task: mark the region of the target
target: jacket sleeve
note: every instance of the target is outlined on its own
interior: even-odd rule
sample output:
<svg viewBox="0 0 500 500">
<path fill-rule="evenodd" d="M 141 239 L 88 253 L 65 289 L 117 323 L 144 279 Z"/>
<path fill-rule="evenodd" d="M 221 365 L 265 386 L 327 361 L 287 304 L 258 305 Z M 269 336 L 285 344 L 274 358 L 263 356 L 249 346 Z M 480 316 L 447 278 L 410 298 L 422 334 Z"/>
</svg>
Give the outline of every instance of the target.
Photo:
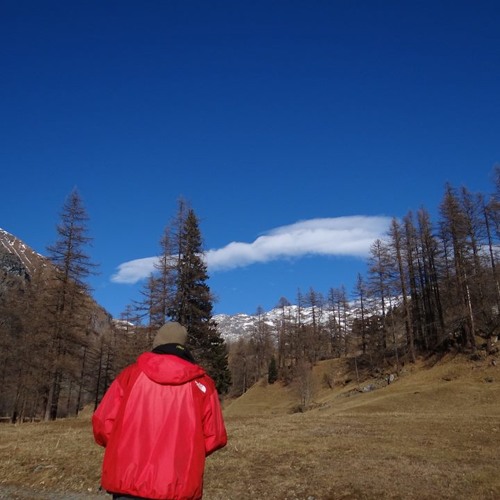
<svg viewBox="0 0 500 500">
<path fill-rule="evenodd" d="M 206 456 L 223 447 L 227 444 L 227 435 L 217 391 L 215 385 L 211 379 L 209 379 L 209 390 L 207 396 L 204 401 L 203 416 L 203 428 L 205 443 L 205 452 Z"/>
<path fill-rule="evenodd" d="M 98 407 L 92 417 L 92 422 L 94 438 L 97 444 L 106 447 L 108 441 L 113 429 L 115 420 L 120 409 L 125 391 L 125 385 L 129 378 L 130 372 L 132 367 L 128 367 L 115 379 L 105 394 Z"/>
</svg>

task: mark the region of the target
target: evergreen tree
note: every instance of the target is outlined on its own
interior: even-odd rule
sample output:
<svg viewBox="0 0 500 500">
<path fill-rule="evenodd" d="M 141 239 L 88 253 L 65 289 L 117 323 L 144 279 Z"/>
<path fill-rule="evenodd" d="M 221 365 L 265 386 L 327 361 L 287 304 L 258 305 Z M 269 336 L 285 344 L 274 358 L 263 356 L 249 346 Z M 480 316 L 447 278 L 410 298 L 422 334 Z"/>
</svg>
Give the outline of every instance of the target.
<svg viewBox="0 0 500 500">
<path fill-rule="evenodd" d="M 278 374 L 276 360 L 274 354 L 271 358 L 268 369 L 268 382 L 269 384 L 273 384 L 277 381 L 278 377 Z"/>
<path fill-rule="evenodd" d="M 219 392 L 226 393 L 230 385 L 230 373 L 228 369 L 227 351 L 224 340 L 220 335 L 212 316 L 212 296 L 207 282 L 208 278 L 207 268 L 203 258 L 202 241 L 198 220 L 193 210 L 188 209 L 184 222 L 181 227 L 179 235 L 179 245 L 180 249 L 175 282 L 175 293 L 169 314 L 173 321 L 177 321 L 187 328 L 189 335 L 188 339 L 189 345 L 194 355 L 215 381 Z"/>
</svg>

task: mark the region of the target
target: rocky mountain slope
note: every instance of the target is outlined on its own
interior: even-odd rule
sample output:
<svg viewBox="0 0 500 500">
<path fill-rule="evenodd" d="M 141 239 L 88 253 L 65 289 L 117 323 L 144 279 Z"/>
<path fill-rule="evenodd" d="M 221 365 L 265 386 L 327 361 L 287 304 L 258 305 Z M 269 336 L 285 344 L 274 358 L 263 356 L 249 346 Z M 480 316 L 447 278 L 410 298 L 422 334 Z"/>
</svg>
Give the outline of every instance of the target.
<svg viewBox="0 0 500 500">
<path fill-rule="evenodd" d="M 9 289 L 17 286 L 22 285 L 23 281 L 29 281 L 34 271 L 41 266 L 46 265 L 46 259 L 41 255 L 36 252 L 21 240 L 10 233 L 0 228 L 0 292 L 5 292 Z"/>
<path fill-rule="evenodd" d="M 23 287 L 26 282 L 30 281 L 35 271 L 47 265 L 49 270 L 52 265 L 49 259 L 38 253 L 17 237 L 6 231 L 0 228 L 0 295 L 4 294 L 8 295 L 12 291 Z M 111 321 L 109 314 L 89 296 L 89 300 L 92 305 L 96 331 L 101 332 L 107 328 Z"/>
<path fill-rule="evenodd" d="M 36 252 L 17 237 L 0 228 L 0 265 L 1 269 L 12 274 L 20 276 L 25 276 L 31 274 L 37 267 L 45 262 L 45 258 L 40 254 Z"/>
</svg>

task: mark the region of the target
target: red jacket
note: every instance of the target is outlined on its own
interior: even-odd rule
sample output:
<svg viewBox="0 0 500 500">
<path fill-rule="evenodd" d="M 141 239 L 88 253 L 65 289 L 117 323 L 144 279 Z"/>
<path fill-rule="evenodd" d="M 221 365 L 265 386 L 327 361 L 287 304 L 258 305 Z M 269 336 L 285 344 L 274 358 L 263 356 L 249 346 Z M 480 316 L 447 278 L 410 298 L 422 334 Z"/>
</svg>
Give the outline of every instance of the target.
<svg viewBox="0 0 500 500">
<path fill-rule="evenodd" d="M 212 379 L 197 365 L 173 355 L 148 353 L 141 354 L 137 361 L 120 373 L 104 396 L 92 419 L 94 436 L 97 443 L 106 447 L 102 471 L 102 487 L 108 491 L 154 499 L 184 500 L 201 498 L 205 457 L 226 444 L 227 438 L 217 392 Z"/>
</svg>

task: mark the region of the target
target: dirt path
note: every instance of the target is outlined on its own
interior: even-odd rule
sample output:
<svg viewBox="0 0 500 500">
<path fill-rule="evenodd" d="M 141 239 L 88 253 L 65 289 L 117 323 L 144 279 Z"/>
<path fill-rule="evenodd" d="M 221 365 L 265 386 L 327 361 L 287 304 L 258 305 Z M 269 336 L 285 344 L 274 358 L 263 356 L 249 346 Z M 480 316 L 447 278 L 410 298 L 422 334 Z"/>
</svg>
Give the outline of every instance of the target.
<svg viewBox="0 0 500 500">
<path fill-rule="evenodd" d="M 104 492 L 87 493 L 66 492 L 37 491 L 22 487 L 5 485 L 0 485 L 0 499 L 17 500 L 108 500 L 112 497 Z"/>
</svg>

